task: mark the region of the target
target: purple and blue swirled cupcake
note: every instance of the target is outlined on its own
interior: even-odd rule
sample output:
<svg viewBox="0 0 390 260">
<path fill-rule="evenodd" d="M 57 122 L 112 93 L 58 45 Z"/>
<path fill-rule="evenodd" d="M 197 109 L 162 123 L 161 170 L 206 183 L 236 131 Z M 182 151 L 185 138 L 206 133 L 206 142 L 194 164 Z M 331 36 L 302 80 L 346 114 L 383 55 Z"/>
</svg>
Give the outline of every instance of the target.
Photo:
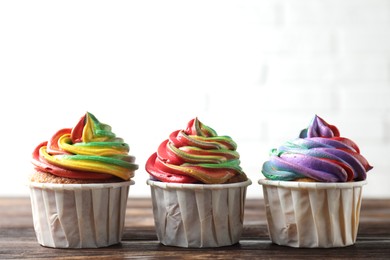
<svg viewBox="0 0 390 260">
<path fill-rule="evenodd" d="M 366 174 L 372 167 L 365 158 L 360 153 L 358 145 L 350 139 L 344 137 L 340 137 L 340 133 L 336 126 L 328 124 L 325 120 L 320 117 L 315 115 L 309 126 L 301 131 L 299 138 L 285 142 L 283 145 L 276 149 L 271 150 L 269 160 L 264 163 L 262 169 L 262 173 L 267 179 L 285 181 L 304 181 L 329 182 L 341 182 L 360 181 L 366 179 Z"/>
<path fill-rule="evenodd" d="M 366 183 L 367 172 L 373 168 L 361 154 L 357 144 L 348 138 L 342 137 L 336 126 L 329 124 L 316 114 L 309 126 L 301 131 L 298 138 L 288 141 L 279 147 L 271 150 L 270 158 L 263 163 L 261 172 L 267 178 L 257 181 L 262 185 L 266 212 L 269 235 L 272 242 L 276 244 L 294 247 L 316 247 L 325 248 L 350 246 L 355 243 L 358 231 L 362 193 L 362 188 Z"/>
</svg>

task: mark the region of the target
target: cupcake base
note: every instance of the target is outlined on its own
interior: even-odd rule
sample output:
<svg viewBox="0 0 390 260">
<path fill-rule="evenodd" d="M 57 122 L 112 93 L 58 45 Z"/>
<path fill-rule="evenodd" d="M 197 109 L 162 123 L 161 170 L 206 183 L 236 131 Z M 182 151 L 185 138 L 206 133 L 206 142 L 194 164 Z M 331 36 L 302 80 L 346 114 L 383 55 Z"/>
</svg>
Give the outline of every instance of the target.
<svg viewBox="0 0 390 260">
<path fill-rule="evenodd" d="M 43 246 L 57 248 L 93 248 L 104 247 L 119 243 L 122 237 L 129 186 L 135 183 L 132 181 L 125 182 L 93 184 L 64 184 L 36 183 L 32 182 L 29 184 L 33 218 L 35 232 L 38 242 Z"/>
<path fill-rule="evenodd" d="M 263 187 L 263 191 L 269 234 L 271 241 L 277 244 L 293 247 L 306 247 L 311 248 L 318 247 L 322 248 L 341 247 L 349 246 L 354 244 L 356 240 L 358 230 L 361 204 L 362 194 L 362 186 L 368 182 L 364 181 L 343 183 L 326 183 L 260 180 L 258 181 Z"/>
<path fill-rule="evenodd" d="M 166 183 L 147 179 L 147 183 L 151 188 L 154 218 L 157 236 L 160 242 L 165 245 L 181 247 L 201 248 L 208 247 L 219 247 L 232 245 L 238 242 L 242 234 L 245 202 L 246 194 L 246 189 L 251 183 L 250 179 L 244 182 L 229 184 L 186 184 Z"/>
</svg>

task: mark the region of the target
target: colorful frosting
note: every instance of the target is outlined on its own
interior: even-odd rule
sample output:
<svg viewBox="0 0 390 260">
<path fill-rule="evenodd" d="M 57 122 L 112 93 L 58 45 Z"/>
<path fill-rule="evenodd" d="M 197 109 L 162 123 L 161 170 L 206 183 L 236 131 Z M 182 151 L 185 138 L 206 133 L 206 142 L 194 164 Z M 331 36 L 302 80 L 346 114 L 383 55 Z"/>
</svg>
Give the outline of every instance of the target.
<svg viewBox="0 0 390 260">
<path fill-rule="evenodd" d="M 57 176 L 78 179 L 109 179 L 115 176 L 127 181 L 134 176 L 134 171 L 139 168 L 135 163 L 135 157 L 129 155 L 129 147 L 122 139 L 117 137 L 111 130 L 111 126 L 99 122 L 95 116 L 87 112 L 80 120 L 73 129 L 69 128 L 62 129 L 53 135 L 51 139 L 38 145 L 34 151 L 32 162 L 38 171 L 47 172 Z"/>
<path fill-rule="evenodd" d="M 157 152 L 151 155 L 146 164 L 146 170 L 153 178 L 163 182 L 184 183 L 194 183 L 217 184 L 246 180 L 246 176 L 240 166 L 239 154 L 236 150 L 237 146 L 235 142 L 228 136 L 218 136 L 214 130 L 200 122 L 196 117 L 188 123 L 186 130 L 178 130 L 171 133 L 168 139 L 162 142 L 158 148 Z"/>
<path fill-rule="evenodd" d="M 272 180 L 292 181 L 302 178 L 308 178 L 320 182 L 339 182 L 358 181 L 366 179 L 366 173 L 372 168 L 364 157 L 360 153 L 358 146 L 351 140 L 347 138 L 341 137 L 339 131 L 336 126 L 329 124 L 316 115 L 309 126 L 301 131 L 299 138 L 287 142 L 277 149 L 271 149 L 270 159 L 263 164 L 262 172 L 265 177 Z"/>
</svg>

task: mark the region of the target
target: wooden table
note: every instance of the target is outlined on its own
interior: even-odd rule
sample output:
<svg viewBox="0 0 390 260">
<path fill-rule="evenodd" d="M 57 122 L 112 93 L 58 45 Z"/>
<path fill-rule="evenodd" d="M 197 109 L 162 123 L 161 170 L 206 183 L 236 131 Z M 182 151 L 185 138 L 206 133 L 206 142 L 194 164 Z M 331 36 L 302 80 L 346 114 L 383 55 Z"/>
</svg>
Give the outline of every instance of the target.
<svg viewBox="0 0 390 260">
<path fill-rule="evenodd" d="M 212 249 L 190 249 L 165 246 L 158 242 L 155 232 L 150 199 L 132 198 L 130 196 L 126 213 L 125 228 L 122 243 L 107 248 L 91 249 L 55 249 L 42 247 L 37 243 L 34 232 L 29 198 L 0 198 L 0 259 L 17 259 L 36 258 L 59 259 L 82 259 L 88 257 L 92 259 L 137 259 L 141 258 L 154 259 L 158 258 L 173 259 L 289 259 L 325 258 L 330 259 L 390 259 L 390 199 L 363 199 L 362 205 L 359 231 L 356 244 L 345 248 L 319 249 L 299 249 L 275 245 L 270 242 L 266 224 L 263 201 L 259 199 L 248 199 L 246 205 L 243 236 L 238 244 L 227 247 Z"/>
</svg>

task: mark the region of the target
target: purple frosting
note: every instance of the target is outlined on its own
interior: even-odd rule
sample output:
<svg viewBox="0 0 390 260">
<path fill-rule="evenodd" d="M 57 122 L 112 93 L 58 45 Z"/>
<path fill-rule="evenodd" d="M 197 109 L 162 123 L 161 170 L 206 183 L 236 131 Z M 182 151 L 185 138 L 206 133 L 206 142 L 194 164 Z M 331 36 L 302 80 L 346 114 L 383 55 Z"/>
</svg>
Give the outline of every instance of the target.
<svg viewBox="0 0 390 260">
<path fill-rule="evenodd" d="M 263 164 L 262 172 L 265 177 L 272 180 L 281 180 L 285 181 L 294 180 L 301 178 L 309 178 L 321 182 L 337 182 L 358 181 L 366 179 L 366 172 L 373 168 L 360 153 L 358 146 L 351 140 L 347 138 L 341 137 L 337 127 L 329 124 L 316 115 L 310 124 L 308 128 L 302 130 L 298 138 L 287 142 L 278 148 L 271 150 L 270 159 Z"/>
<path fill-rule="evenodd" d="M 316 115 L 315 116 L 310 124 L 308 128 L 302 130 L 299 137 L 302 138 L 320 137 L 324 137 L 331 138 L 336 136 L 340 136 L 340 134 L 336 126 L 332 125 L 331 125 L 326 122 L 321 118 Z"/>
</svg>

